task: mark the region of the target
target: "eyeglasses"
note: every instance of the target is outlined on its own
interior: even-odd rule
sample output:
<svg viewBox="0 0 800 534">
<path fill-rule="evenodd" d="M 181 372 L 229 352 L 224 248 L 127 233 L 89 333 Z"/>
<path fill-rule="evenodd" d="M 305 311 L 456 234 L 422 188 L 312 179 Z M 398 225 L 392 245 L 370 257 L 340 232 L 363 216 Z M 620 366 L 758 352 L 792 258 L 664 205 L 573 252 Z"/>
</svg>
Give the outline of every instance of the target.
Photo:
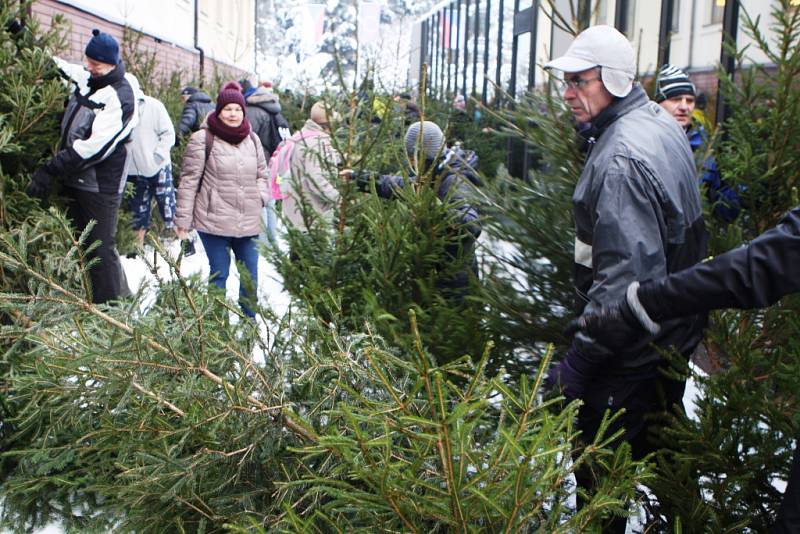
<svg viewBox="0 0 800 534">
<path fill-rule="evenodd" d="M 568 88 L 575 90 L 582 90 L 592 82 L 603 79 L 599 74 L 598 76 L 590 78 L 577 78 L 567 79 L 555 77 L 553 78 L 558 86 L 559 91 L 563 92 Z"/>
</svg>

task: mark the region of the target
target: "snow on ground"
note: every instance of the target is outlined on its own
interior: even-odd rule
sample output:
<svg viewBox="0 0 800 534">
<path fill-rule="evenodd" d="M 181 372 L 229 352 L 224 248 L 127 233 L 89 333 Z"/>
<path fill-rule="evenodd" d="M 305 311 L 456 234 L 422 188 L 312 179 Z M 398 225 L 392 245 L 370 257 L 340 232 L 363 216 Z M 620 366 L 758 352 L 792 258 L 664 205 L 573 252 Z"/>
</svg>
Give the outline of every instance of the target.
<svg viewBox="0 0 800 534">
<path fill-rule="evenodd" d="M 258 266 L 258 291 L 259 301 L 264 307 L 269 307 L 280 316 L 289 306 L 289 295 L 283 291 L 282 281 L 278 273 L 265 257 L 260 256 Z M 154 255 L 151 247 L 145 246 L 147 261 L 141 255 L 134 258 L 121 258 L 130 289 L 135 292 L 144 284 L 148 286 L 143 303 L 143 308 L 150 307 L 156 296 L 155 288 L 157 280 L 147 263 L 152 263 Z M 182 276 L 188 276 L 194 274 L 200 274 L 204 279 L 209 277 L 209 268 L 202 244 L 199 238 L 195 238 L 196 254 L 182 258 L 180 272 Z M 232 263 L 227 284 L 227 297 L 235 302 L 238 298 L 239 286 L 239 276 L 238 271 Z M 176 239 L 163 243 L 169 255 L 174 258 L 178 256 L 180 244 Z M 164 259 L 156 255 L 156 266 L 158 275 L 165 278 L 169 273 L 169 269 Z"/>
</svg>

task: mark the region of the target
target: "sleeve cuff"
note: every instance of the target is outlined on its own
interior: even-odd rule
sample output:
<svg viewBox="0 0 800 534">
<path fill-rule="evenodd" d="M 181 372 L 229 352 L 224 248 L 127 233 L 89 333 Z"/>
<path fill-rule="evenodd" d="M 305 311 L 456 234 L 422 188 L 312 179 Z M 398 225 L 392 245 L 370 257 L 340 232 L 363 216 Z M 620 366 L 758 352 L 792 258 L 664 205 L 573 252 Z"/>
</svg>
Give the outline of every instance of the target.
<svg viewBox="0 0 800 534">
<path fill-rule="evenodd" d="M 638 290 L 640 286 L 639 282 L 635 281 L 630 284 L 627 289 L 626 296 L 627 302 L 629 307 L 637 319 L 644 328 L 653 335 L 657 334 L 660 330 L 660 325 L 654 321 L 648 314 L 641 302 L 638 295 Z"/>
</svg>

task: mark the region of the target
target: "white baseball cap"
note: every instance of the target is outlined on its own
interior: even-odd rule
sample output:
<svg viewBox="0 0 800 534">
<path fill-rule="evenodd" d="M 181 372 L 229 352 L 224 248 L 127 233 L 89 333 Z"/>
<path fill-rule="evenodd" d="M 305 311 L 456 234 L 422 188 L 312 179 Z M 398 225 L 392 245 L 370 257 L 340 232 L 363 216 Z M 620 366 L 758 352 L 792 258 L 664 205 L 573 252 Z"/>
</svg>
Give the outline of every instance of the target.
<svg viewBox="0 0 800 534">
<path fill-rule="evenodd" d="M 601 72 L 602 83 L 613 96 L 624 97 L 631 91 L 636 69 L 635 62 L 635 55 L 632 45 L 625 36 L 613 27 L 606 25 L 596 25 L 588 28 L 579 34 L 573 41 L 564 55 L 545 64 L 544 69 L 553 69 L 568 73 L 580 72 L 597 67 L 602 67 Z"/>
</svg>

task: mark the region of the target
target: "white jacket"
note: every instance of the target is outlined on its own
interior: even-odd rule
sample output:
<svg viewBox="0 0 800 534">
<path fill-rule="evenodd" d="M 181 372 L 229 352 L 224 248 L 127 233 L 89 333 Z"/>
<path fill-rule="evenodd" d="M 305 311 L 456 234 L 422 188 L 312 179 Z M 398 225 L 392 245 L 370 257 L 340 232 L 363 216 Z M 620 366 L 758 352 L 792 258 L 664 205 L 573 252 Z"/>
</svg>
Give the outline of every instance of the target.
<svg viewBox="0 0 800 534">
<path fill-rule="evenodd" d="M 175 131 L 170 117 L 163 103 L 157 99 L 138 92 L 139 112 L 139 123 L 132 133 L 130 146 L 131 160 L 128 174 L 149 177 L 155 176 L 162 168 L 171 163 L 170 151 L 175 142 Z"/>
</svg>

